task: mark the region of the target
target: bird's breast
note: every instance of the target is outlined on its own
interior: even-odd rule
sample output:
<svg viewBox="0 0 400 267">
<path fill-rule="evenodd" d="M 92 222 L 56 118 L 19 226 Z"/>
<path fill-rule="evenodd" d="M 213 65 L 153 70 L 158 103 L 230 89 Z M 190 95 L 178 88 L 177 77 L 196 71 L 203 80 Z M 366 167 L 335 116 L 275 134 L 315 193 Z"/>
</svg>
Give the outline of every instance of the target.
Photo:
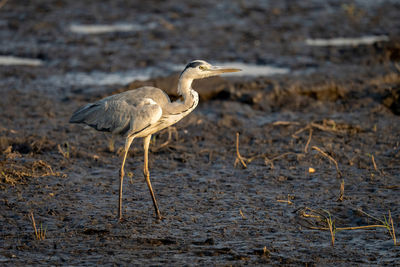
<svg viewBox="0 0 400 267">
<path fill-rule="evenodd" d="M 192 99 L 191 103 L 187 105 L 183 108 L 178 109 L 176 112 L 171 112 L 171 111 L 163 113 L 163 114 L 159 120 L 141 132 L 137 135 L 134 137 L 144 137 L 155 133 L 176 123 L 186 116 L 196 108 L 198 104 L 199 100 L 198 94 L 194 91 L 192 95 Z"/>
</svg>

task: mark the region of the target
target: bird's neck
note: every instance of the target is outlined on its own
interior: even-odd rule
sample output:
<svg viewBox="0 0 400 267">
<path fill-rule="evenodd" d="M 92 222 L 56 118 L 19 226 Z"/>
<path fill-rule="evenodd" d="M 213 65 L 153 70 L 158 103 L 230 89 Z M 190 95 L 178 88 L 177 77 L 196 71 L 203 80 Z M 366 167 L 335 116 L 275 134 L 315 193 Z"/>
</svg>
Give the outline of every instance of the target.
<svg viewBox="0 0 400 267">
<path fill-rule="evenodd" d="M 182 96 L 184 100 L 184 104 L 188 104 L 194 100 L 193 98 L 193 94 L 190 92 L 194 89 L 191 88 L 191 85 L 193 81 L 193 79 L 184 77 L 180 77 L 178 84 L 178 90 L 177 88 L 178 94 Z"/>
<path fill-rule="evenodd" d="M 178 94 L 183 97 L 183 101 L 180 100 L 170 103 L 164 107 L 163 112 L 166 115 L 167 119 L 165 123 L 167 125 L 171 125 L 175 123 L 194 110 L 198 104 L 199 96 L 197 92 L 190 87 L 194 79 L 186 78 L 181 76 L 178 83 Z"/>
</svg>

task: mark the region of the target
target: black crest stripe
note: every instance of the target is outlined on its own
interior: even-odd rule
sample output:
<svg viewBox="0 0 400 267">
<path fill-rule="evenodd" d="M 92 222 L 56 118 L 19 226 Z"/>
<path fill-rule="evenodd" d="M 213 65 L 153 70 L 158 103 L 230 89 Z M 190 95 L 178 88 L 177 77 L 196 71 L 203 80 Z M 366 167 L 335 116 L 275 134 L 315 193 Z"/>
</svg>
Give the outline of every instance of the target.
<svg viewBox="0 0 400 267">
<path fill-rule="evenodd" d="M 195 67 L 199 66 L 203 64 L 203 62 L 197 61 L 193 61 L 186 65 L 185 69 L 183 70 L 181 74 L 182 76 L 182 73 L 186 71 L 186 69 L 191 68 L 197 68 Z"/>
</svg>

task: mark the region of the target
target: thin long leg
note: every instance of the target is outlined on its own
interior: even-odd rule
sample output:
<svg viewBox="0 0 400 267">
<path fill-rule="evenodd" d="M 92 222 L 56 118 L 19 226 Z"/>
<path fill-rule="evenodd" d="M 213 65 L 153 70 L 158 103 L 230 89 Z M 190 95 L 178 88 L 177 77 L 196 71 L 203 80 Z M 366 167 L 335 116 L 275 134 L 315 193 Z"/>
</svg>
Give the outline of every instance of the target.
<svg viewBox="0 0 400 267">
<path fill-rule="evenodd" d="M 145 137 L 144 140 L 144 176 L 150 192 L 153 202 L 156 214 L 156 216 L 158 219 L 162 219 L 160 212 L 158 208 L 157 202 L 152 187 L 150 180 L 150 174 L 148 168 L 148 153 L 151 136 L 150 134 L 149 136 Z"/>
<path fill-rule="evenodd" d="M 123 159 L 120 171 L 120 183 L 119 196 L 118 215 L 119 220 L 122 220 L 122 191 L 123 185 L 124 171 L 124 167 L 128 152 L 131 144 L 134 138 L 133 137 L 129 137 L 126 139 L 125 146 L 125 150 Z"/>
</svg>

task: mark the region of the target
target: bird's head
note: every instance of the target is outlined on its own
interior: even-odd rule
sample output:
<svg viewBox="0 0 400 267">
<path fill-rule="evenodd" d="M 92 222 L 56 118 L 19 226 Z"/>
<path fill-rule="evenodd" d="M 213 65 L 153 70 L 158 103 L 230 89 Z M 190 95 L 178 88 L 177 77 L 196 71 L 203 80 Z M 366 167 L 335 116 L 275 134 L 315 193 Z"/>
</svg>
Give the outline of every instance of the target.
<svg viewBox="0 0 400 267">
<path fill-rule="evenodd" d="M 200 79 L 213 76 L 216 76 L 225 73 L 242 71 L 240 69 L 223 67 L 214 66 L 205 61 L 201 60 L 195 60 L 187 64 L 185 68 L 182 72 L 180 76 L 182 78 L 196 79 Z"/>
</svg>

